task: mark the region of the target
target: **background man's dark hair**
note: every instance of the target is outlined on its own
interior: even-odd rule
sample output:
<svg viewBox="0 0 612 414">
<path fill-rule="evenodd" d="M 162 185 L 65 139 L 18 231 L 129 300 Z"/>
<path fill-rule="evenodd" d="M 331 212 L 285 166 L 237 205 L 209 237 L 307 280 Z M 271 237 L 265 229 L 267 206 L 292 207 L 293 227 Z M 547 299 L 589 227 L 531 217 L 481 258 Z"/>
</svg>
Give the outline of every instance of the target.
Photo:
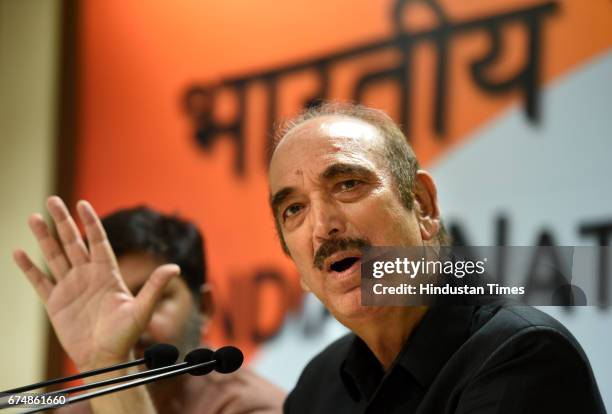
<svg viewBox="0 0 612 414">
<path fill-rule="evenodd" d="M 412 210 L 414 199 L 414 189 L 416 173 L 419 168 L 417 159 L 405 136 L 398 125 L 383 111 L 357 104 L 328 102 L 308 109 L 296 117 L 283 123 L 276 129 L 270 155 L 273 154 L 282 139 L 293 129 L 309 120 L 324 116 L 339 115 L 359 119 L 372 125 L 378 129 L 385 142 L 383 150 L 391 175 L 398 190 L 400 201 L 408 210 Z M 284 240 L 278 218 L 274 217 L 277 232 L 284 252 L 290 254 Z M 437 238 L 440 245 L 447 245 L 449 241 L 443 225 L 442 224 Z"/>
<path fill-rule="evenodd" d="M 200 287 L 206 280 L 206 267 L 203 238 L 198 229 L 194 224 L 174 216 L 162 214 L 144 206 L 119 210 L 103 218 L 102 223 L 106 231 L 110 243 L 114 250 L 117 257 L 127 254 L 145 252 L 170 263 L 174 263 L 180 266 L 182 277 L 196 299 L 200 298 Z"/>
</svg>

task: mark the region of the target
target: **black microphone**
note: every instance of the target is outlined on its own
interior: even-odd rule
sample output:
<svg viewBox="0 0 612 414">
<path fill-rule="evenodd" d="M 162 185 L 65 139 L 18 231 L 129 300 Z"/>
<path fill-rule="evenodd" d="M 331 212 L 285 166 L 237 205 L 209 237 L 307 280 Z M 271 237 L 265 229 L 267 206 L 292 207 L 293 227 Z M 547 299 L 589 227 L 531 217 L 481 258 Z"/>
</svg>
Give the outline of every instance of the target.
<svg viewBox="0 0 612 414">
<path fill-rule="evenodd" d="M 174 364 L 172 360 L 168 365 L 161 367 L 117 377 L 86 384 L 76 386 L 44 394 L 46 398 L 49 397 L 93 389 L 108 385 L 111 385 L 119 383 L 175 370 L 175 369 L 187 367 L 206 362 L 213 361 L 214 351 L 203 348 L 194 350 L 187 354 L 185 358 L 185 362 Z M 208 371 L 199 375 L 203 375 L 213 370 L 212 365 Z M 204 371 L 208 367 L 204 367 L 200 370 Z"/>
<path fill-rule="evenodd" d="M 191 351 L 185 356 L 184 361 L 190 366 L 196 365 L 205 362 L 215 362 L 215 352 L 209 349 L 203 348 L 199 348 Z M 201 367 L 195 370 L 191 371 L 191 375 L 205 375 L 211 372 L 214 368 L 214 364 L 210 364 Z"/>
<path fill-rule="evenodd" d="M 226 346 L 218 349 L 213 355 L 213 359 L 217 361 L 215 366 L 215 370 L 219 372 L 224 374 L 233 372 L 240 368 L 244 360 L 243 354 L 238 348 L 231 346 Z M 198 375 L 193 373 L 192 373 L 192 375 Z"/>
<path fill-rule="evenodd" d="M 145 377 L 175 370 L 181 368 L 197 365 L 206 362 L 214 362 L 214 364 L 205 365 L 195 370 L 188 372 L 192 375 L 197 376 L 205 375 L 215 370 L 221 373 L 230 373 L 238 369 L 241 365 L 243 361 L 243 355 L 240 349 L 230 346 L 220 348 L 214 352 L 211 349 L 201 348 L 190 351 L 184 358 L 184 362 L 136 373 L 131 374 L 87 384 L 72 387 L 45 394 L 47 396 L 52 396 L 83 391 Z"/>
<path fill-rule="evenodd" d="M 237 370 L 242 365 L 244 358 L 242 352 L 237 348 L 230 346 L 225 346 L 212 353 L 214 359 L 210 360 L 211 351 L 207 349 L 196 349 L 187 354 L 184 362 L 190 365 L 184 367 L 138 379 L 89 393 L 81 394 L 74 397 L 68 397 L 65 404 L 53 404 L 22 412 L 21 414 L 29 414 L 43 411 L 86 400 L 159 380 L 176 376 L 186 373 L 190 373 L 193 375 L 204 375 L 211 372 L 214 369 L 221 373 L 230 373 Z M 149 374 L 149 371 L 140 374 Z M 122 381 L 125 379 L 120 377 Z"/>
<path fill-rule="evenodd" d="M 84 378 L 109 372 L 121 369 L 139 365 L 144 363 L 148 368 L 153 369 L 171 365 L 178 359 L 179 353 L 177 348 L 173 345 L 160 343 L 150 346 L 145 352 L 143 358 L 103 368 L 92 370 L 69 376 L 40 382 L 12 389 L 1 391 L 0 394 L 11 394 L 20 393 L 47 386 Z"/>
</svg>

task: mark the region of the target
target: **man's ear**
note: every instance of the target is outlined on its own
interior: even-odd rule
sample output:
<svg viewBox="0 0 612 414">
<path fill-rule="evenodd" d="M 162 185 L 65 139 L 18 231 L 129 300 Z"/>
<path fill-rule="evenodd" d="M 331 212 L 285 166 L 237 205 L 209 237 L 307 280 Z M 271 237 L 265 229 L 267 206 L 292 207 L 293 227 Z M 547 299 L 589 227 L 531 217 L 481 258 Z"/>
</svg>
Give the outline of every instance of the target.
<svg viewBox="0 0 612 414">
<path fill-rule="evenodd" d="M 417 214 L 421 236 L 424 241 L 429 241 L 435 238 L 440 230 L 440 212 L 437 197 L 437 190 L 433 179 L 429 173 L 423 170 L 417 170 L 415 178 L 415 187 L 414 194 L 415 210 Z"/>
<path fill-rule="evenodd" d="M 200 308 L 199 310 L 204 320 L 208 320 L 212 317 L 214 309 L 213 288 L 211 284 L 205 282 L 200 288 Z"/>
</svg>

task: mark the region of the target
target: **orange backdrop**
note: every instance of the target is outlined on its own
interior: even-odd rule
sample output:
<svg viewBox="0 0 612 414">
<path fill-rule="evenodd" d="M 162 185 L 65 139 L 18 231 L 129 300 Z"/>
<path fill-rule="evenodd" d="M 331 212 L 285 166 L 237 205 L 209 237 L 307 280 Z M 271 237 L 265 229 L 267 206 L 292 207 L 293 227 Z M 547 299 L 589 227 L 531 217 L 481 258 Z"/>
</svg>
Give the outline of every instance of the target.
<svg viewBox="0 0 612 414">
<path fill-rule="evenodd" d="M 194 124 L 183 107 L 186 91 L 196 84 L 217 86 L 219 91 L 211 115 L 220 125 L 237 117 L 237 96 L 228 79 L 326 56 L 362 45 L 393 38 L 399 31 L 392 18 L 395 1 L 348 0 L 326 1 L 298 0 L 287 2 L 264 0 L 256 2 L 216 0 L 148 1 L 84 1 L 80 18 L 80 42 L 77 164 L 74 182 L 76 196 L 90 200 L 102 215 L 120 207 L 144 203 L 167 212 L 176 212 L 196 222 L 205 233 L 210 277 L 217 287 L 217 311 L 207 338 L 215 345 L 236 343 L 250 355 L 262 341 L 278 332 L 287 311 L 299 311 L 301 294 L 296 271 L 280 250 L 267 203 L 265 152 L 269 132 L 266 114 L 269 96 L 265 81 L 253 78 L 245 85 L 244 140 L 244 174 L 237 174 L 234 168 L 236 146 L 228 133 L 220 133 L 206 150 L 194 138 Z M 445 134 L 441 137 L 432 127 L 436 73 L 439 60 L 434 42 L 417 42 L 413 51 L 412 91 L 408 98 L 411 117 L 410 135 L 418 157 L 426 165 L 467 138 L 474 130 L 514 104 L 524 105 L 524 91 L 519 87 L 494 96 L 476 85 L 470 74 L 470 63 L 485 56 L 491 49 L 492 35 L 485 27 L 451 36 L 448 41 Z M 608 23 L 612 6 L 608 0 L 554 2 L 555 11 L 540 18 L 540 66 L 538 73 L 541 87 L 612 45 L 612 36 Z M 405 57 L 399 48 L 386 47 L 336 62 L 329 69 L 330 82 L 327 97 L 339 100 L 351 99 L 355 83 L 362 74 L 391 67 Z M 523 18 L 499 26 L 501 53 L 485 72 L 492 79 L 508 78 L 526 63 L 529 37 Z M 438 1 L 449 25 L 545 4 L 539 0 L 471 1 Z M 316 72 L 307 67 L 277 79 L 277 118 L 296 114 L 305 98 L 314 94 L 319 86 Z M 441 23 L 428 2 L 405 3 L 398 18 L 403 31 L 429 31 Z M 398 120 L 398 88 L 385 79 L 363 93 L 363 102 L 386 110 Z"/>
</svg>

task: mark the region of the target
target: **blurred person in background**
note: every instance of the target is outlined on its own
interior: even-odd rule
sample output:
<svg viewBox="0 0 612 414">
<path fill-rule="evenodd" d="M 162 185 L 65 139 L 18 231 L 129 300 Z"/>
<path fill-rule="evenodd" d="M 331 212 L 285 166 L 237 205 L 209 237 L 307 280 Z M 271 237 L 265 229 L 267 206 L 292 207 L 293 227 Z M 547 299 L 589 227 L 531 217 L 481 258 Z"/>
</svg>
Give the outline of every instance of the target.
<svg viewBox="0 0 612 414">
<path fill-rule="evenodd" d="M 182 357 L 189 351 L 198 347 L 213 310 L 211 290 L 207 280 L 203 238 L 195 225 L 178 217 L 161 214 L 144 206 L 121 210 L 104 217 L 98 232 L 89 234 L 88 246 L 80 237 L 73 221 L 59 197 L 50 197 L 47 206 L 56 223 L 63 247 L 52 236 L 46 223 L 40 215 L 32 215 L 28 223 L 40 244 L 53 277 L 48 279 L 32 263 L 22 251 L 15 252 L 17 262 L 35 285 L 45 304 L 52 323 L 64 348 L 80 371 L 111 364 L 116 353 L 123 354 L 125 359 L 141 358 L 148 347 L 156 343 L 168 343 L 176 345 Z M 214 373 L 204 376 L 183 375 L 148 384 L 148 394 L 158 413 L 267 413 L 280 412 L 285 395 L 283 391 L 245 367 L 232 374 L 225 375 Z M 88 264 L 97 249 L 104 250 L 113 262 L 114 277 L 91 284 L 89 277 L 101 277 Z M 127 329 L 113 323 L 113 310 L 129 307 L 129 302 L 143 298 L 139 305 L 147 310 L 127 312 Z M 110 412 L 109 408 L 97 409 L 95 404 L 86 401 L 55 410 L 62 413 Z M 108 364 L 88 359 L 92 355 L 101 356 Z M 127 404 L 133 412 L 141 412 L 143 407 Z M 87 267 L 83 275 L 73 270 L 81 266 Z M 108 302 L 100 297 L 109 292 L 113 298 Z M 163 266 L 170 262 L 179 266 Z M 107 239 L 101 239 L 105 229 Z M 89 226 L 99 224 L 94 221 Z"/>
</svg>

